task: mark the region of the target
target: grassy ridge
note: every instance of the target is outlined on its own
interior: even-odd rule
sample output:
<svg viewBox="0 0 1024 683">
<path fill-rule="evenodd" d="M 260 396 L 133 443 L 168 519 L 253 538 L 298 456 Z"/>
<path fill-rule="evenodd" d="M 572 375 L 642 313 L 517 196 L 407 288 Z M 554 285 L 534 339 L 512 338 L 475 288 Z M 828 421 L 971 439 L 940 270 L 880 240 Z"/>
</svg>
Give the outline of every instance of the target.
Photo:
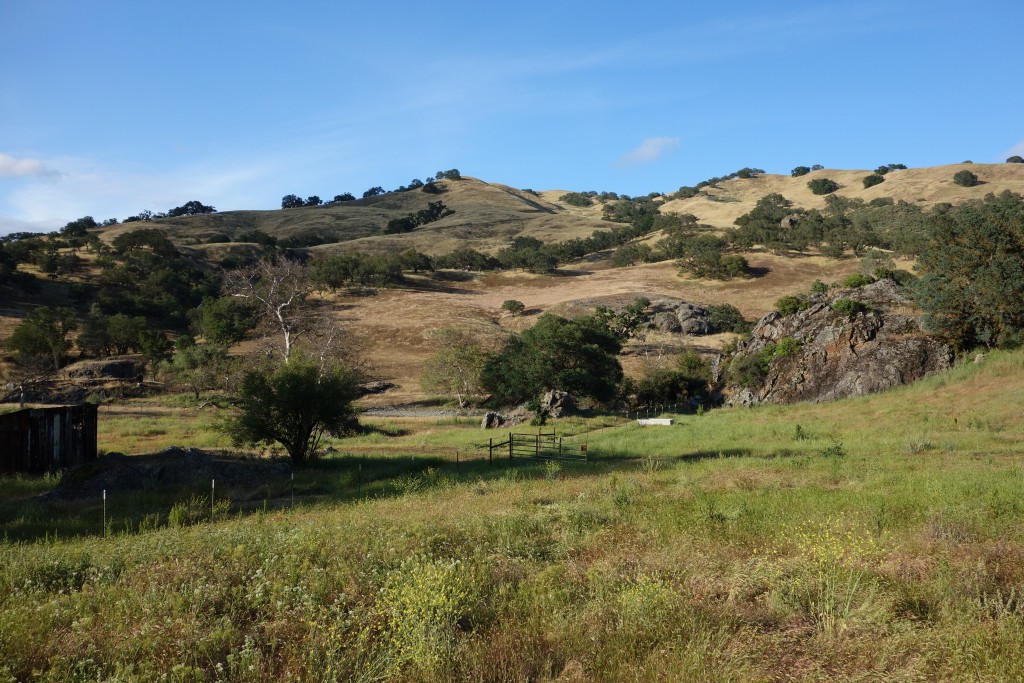
<svg viewBox="0 0 1024 683">
<path fill-rule="evenodd" d="M 49 680 L 154 680 L 363 680 L 1016 680 L 1024 657 L 1024 480 L 1017 452 L 1024 354 L 1005 353 L 884 395 L 832 404 L 712 412 L 667 429 L 613 427 L 589 433 L 590 463 L 463 465 L 457 471 L 444 452 L 480 443 L 483 433 L 473 425 L 399 419 L 380 424 L 377 432 L 335 444 L 342 451 L 301 475 L 299 505 L 293 509 L 219 512 L 216 521 L 186 525 L 180 515 L 120 534 L 0 545 L 0 675 Z M 48 482 L 6 480 L 5 493 L 26 495 L 49 487 Z"/>
</svg>

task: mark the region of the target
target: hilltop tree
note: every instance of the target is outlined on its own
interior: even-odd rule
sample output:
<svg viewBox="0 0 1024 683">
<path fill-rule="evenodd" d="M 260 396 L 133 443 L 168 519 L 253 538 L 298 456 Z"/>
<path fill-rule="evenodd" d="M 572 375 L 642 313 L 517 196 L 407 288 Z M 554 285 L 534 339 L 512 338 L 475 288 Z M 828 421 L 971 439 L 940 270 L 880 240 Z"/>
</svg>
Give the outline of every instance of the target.
<svg viewBox="0 0 1024 683">
<path fill-rule="evenodd" d="M 297 208 L 305 205 L 304 199 L 294 194 L 288 194 L 283 197 L 281 201 L 281 209 Z"/>
<path fill-rule="evenodd" d="M 811 172 L 810 167 L 806 166 L 798 166 L 791 170 L 791 177 L 799 177 L 807 174 Z"/>
<path fill-rule="evenodd" d="M 167 213 L 168 217 L 188 216 L 215 213 L 216 209 L 212 206 L 205 205 L 198 201 L 192 200 L 181 206 L 170 209 Z"/>
<path fill-rule="evenodd" d="M 1024 163 L 1024 157 L 1018 155 L 1014 155 L 1006 158 L 1006 163 Z"/>
<path fill-rule="evenodd" d="M 382 186 L 374 186 L 365 191 L 362 196 L 364 199 L 381 195 L 386 193 Z"/>
<path fill-rule="evenodd" d="M 304 205 L 307 206 L 319 206 L 323 204 L 323 202 L 320 197 L 316 195 L 312 195 L 305 200 Z"/>
</svg>

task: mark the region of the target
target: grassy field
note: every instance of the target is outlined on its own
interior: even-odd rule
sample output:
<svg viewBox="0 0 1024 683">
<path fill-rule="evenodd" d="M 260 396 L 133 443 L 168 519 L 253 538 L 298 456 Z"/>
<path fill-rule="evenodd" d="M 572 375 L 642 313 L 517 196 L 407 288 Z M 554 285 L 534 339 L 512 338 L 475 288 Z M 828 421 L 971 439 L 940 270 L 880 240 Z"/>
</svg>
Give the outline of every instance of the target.
<svg viewBox="0 0 1024 683">
<path fill-rule="evenodd" d="M 0 521 L 7 540 L 0 548 L 0 680 L 276 681 L 281 680 L 576 681 L 1019 680 L 1024 648 L 1024 474 L 1020 457 L 1024 353 L 1002 353 L 888 394 L 831 404 L 720 411 L 680 416 L 672 428 L 641 428 L 612 417 L 560 421 L 556 429 L 587 445 L 590 461 L 545 463 L 480 459 L 480 447 L 491 435 L 465 419 L 365 420 L 372 428 L 362 436 L 330 443 L 330 455 L 296 474 L 294 504 L 290 480 L 268 481 L 256 491 L 229 491 L 211 516 L 202 491 L 142 496 L 112 504 L 105 536 L 98 500 L 52 507 L 34 499 L 56 479 L 4 478 Z M 219 447 L 205 412 L 147 404 L 104 415 L 100 447 L 139 452 L 171 443 Z"/>
</svg>

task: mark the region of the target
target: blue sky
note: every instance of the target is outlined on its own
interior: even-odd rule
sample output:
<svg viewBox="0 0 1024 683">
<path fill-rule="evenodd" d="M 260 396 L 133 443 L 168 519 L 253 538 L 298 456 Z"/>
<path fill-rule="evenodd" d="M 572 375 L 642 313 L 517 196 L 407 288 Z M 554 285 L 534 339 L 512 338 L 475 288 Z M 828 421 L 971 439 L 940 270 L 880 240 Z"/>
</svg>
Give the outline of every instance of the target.
<svg viewBox="0 0 1024 683">
<path fill-rule="evenodd" d="M 798 164 L 864 169 L 891 162 L 928 166 L 962 161 L 995 162 L 1024 151 L 1024 63 L 1020 50 L 1024 5 L 1020 0 L 960 2 L 940 0 L 733 2 L 562 3 L 400 2 L 167 2 L 0 0 L 0 231 L 52 229 L 82 215 L 120 219 L 146 208 L 158 212 L 196 198 L 221 210 L 277 208 L 284 194 L 330 196 L 381 185 L 389 189 L 450 167 L 485 180 L 536 189 L 607 190 L 630 194 L 667 191 L 749 165 L 784 174 Z"/>
</svg>

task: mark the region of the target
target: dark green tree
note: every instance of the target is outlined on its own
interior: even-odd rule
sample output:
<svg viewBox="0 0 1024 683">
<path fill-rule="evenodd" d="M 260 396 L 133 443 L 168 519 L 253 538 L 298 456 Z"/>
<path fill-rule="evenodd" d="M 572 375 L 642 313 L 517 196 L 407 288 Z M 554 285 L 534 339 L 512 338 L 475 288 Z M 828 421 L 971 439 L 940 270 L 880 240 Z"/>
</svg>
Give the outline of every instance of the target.
<svg viewBox="0 0 1024 683">
<path fill-rule="evenodd" d="M 969 170 L 964 169 L 954 174 L 953 179 L 954 183 L 960 186 L 967 187 L 973 187 L 979 184 L 978 176 Z"/>
<path fill-rule="evenodd" d="M 51 308 L 42 306 L 31 311 L 13 331 L 7 342 L 8 349 L 13 352 L 17 361 L 24 364 L 34 363 L 35 359 L 46 358 L 53 370 L 58 370 L 62 366 L 71 347 L 70 333 L 77 328 L 76 314 L 73 309 L 66 307 Z"/>
<path fill-rule="evenodd" d="M 621 342 L 594 318 L 565 319 L 553 314 L 544 314 L 533 327 L 508 339 L 502 351 L 487 360 L 481 378 L 483 386 L 501 403 L 514 403 L 536 398 L 542 391 L 555 389 L 566 391 L 578 397 L 589 397 L 599 401 L 612 400 L 624 374 L 616 356 L 621 349 Z"/>
<path fill-rule="evenodd" d="M 840 187 L 838 183 L 828 178 L 818 178 L 808 182 L 808 186 L 815 195 L 825 195 L 835 191 Z"/>
<path fill-rule="evenodd" d="M 288 194 L 283 197 L 281 201 L 281 209 L 297 208 L 305 205 L 304 199 L 294 194 Z"/>
<path fill-rule="evenodd" d="M 525 304 L 520 301 L 511 299 L 503 302 L 501 310 L 508 312 L 514 317 L 525 310 Z"/>
<path fill-rule="evenodd" d="M 223 297 L 218 299 L 210 298 L 204 299 L 198 310 L 198 326 L 203 337 L 209 342 L 220 345 L 228 345 L 242 340 L 248 331 L 256 325 L 256 312 L 252 305 L 241 299 L 232 297 Z"/>
<path fill-rule="evenodd" d="M 884 182 L 884 178 L 883 175 L 876 172 L 876 173 L 865 176 L 862 181 L 865 188 L 869 188 Z"/>
<path fill-rule="evenodd" d="M 811 172 L 810 167 L 806 166 L 798 166 L 791 170 L 791 177 L 799 177 L 807 174 Z"/>
<path fill-rule="evenodd" d="M 922 276 L 916 286 L 917 299 L 925 314 L 924 322 L 927 329 L 946 338 L 959 350 L 980 346 L 1013 346 L 1020 343 L 1024 322 L 1024 197 L 1007 191 L 997 196 L 990 194 L 982 200 L 931 212 L 927 219 L 928 239 L 918 261 Z"/>
<path fill-rule="evenodd" d="M 355 419 L 354 401 L 358 386 L 355 374 L 342 366 L 322 368 L 318 362 L 301 354 L 295 354 L 288 362 L 271 371 L 251 370 L 244 376 L 238 396 L 238 412 L 225 423 L 225 431 L 237 445 L 248 445 L 280 443 L 296 465 L 301 465 L 317 455 L 320 443 L 325 435 L 341 436 Z"/>
<path fill-rule="evenodd" d="M 1014 155 L 1006 158 L 1006 163 L 1020 163 L 1024 164 L 1024 157 L 1018 155 Z"/>
</svg>

